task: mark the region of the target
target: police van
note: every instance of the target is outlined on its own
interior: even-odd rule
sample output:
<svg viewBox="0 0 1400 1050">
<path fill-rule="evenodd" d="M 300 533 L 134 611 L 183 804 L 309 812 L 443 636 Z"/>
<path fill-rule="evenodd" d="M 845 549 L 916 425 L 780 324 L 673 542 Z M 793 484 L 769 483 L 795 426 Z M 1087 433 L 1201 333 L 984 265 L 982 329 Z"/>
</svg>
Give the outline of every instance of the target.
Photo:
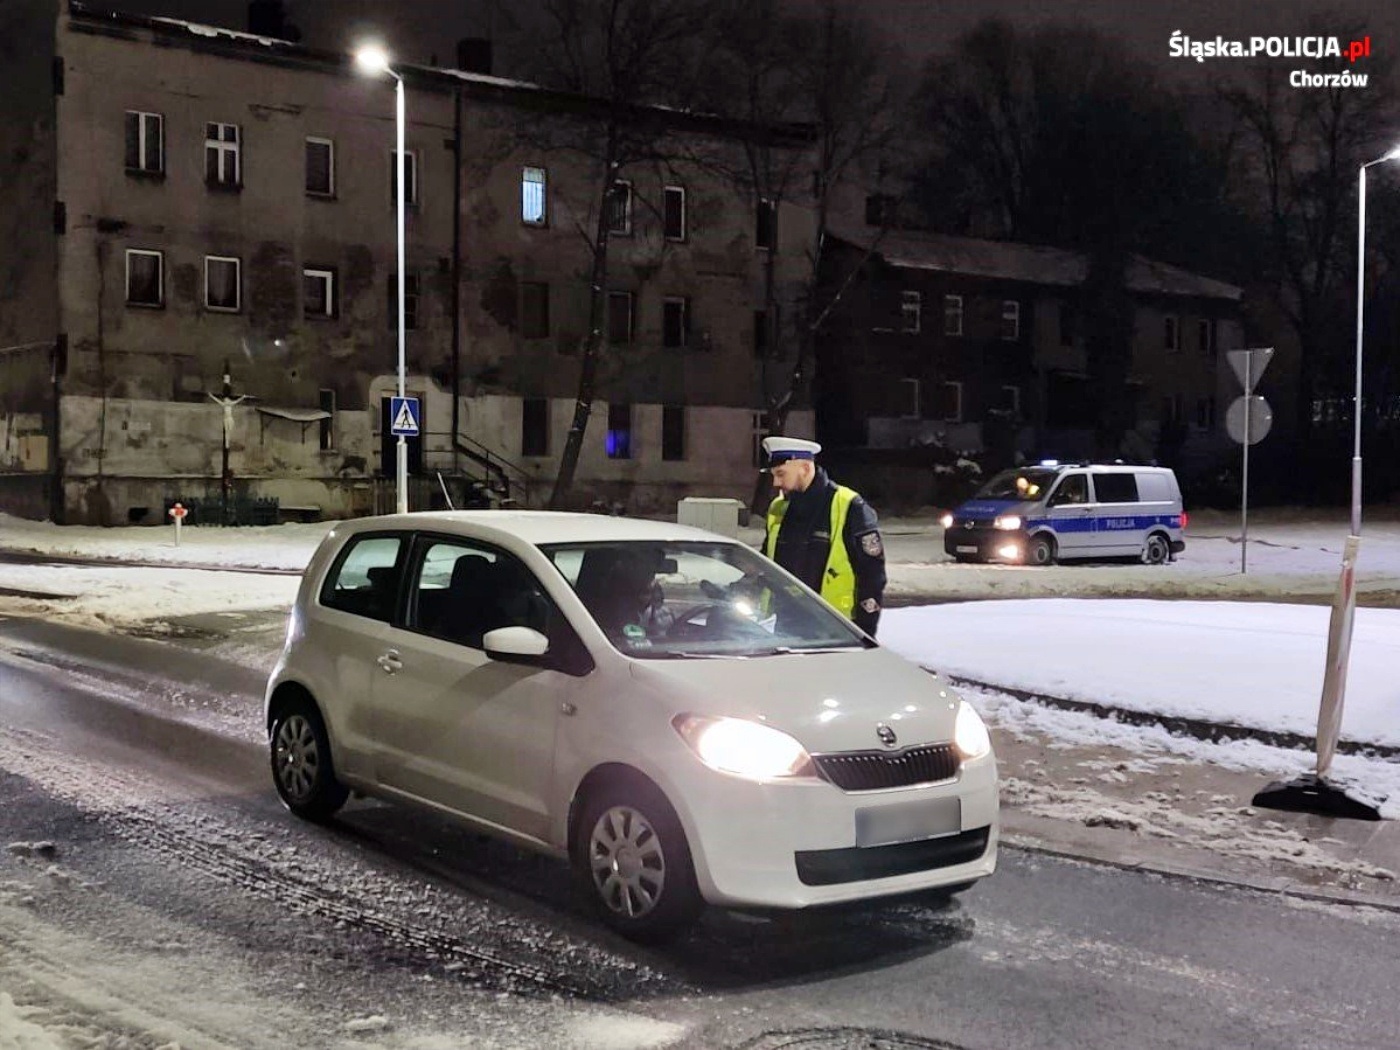
<svg viewBox="0 0 1400 1050">
<path fill-rule="evenodd" d="M 1036 465 L 1003 471 L 988 481 L 973 498 L 943 517 L 945 552 L 959 561 L 991 561 L 1017 564 L 1048 565 L 1061 560 L 1134 556 L 1149 564 L 1163 564 L 1184 550 L 1183 531 L 1187 523 L 1177 479 L 1170 468 L 1129 465 L 1064 464 L 1051 460 Z"/>
</svg>

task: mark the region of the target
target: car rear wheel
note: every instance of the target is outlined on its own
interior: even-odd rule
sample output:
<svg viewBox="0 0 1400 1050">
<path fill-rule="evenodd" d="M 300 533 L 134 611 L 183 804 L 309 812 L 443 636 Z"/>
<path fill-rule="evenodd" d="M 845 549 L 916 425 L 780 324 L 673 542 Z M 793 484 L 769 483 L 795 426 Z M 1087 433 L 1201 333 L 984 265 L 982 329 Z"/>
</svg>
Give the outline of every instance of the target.
<svg viewBox="0 0 1400 1050">
<path fill-rule="evenodd" d="M 603 921 L 628 938 L 641 942 L 656 942 L 670 938 L 692 923 L 703 909 L 686 837 L 674 810 L 657 788 L 639 781 L 609 784 L 592 793 L 585 803 L 579 820 L 574 855 L 575 872 L 580 886 Z"/>
<path fill-rule="evenodd" d="M 1150 565 L 1162 564 L 1168 561 L 1170 557 L 1170 548 L 1167 538 L 1159 533 L 1154 533 L 1147 538 L 1142 557 L 1143 562 Z"/>
<path fill-rule="evenodd" d="M 307 700 L 299 700 L 285 706 L 274 716 L 270 729 L 270 757 L 274 781 L 279 797 L 292 813 L 305 819 L 320 822 L 328 819 L 343 806 L 349 792 L 335 777 L 328 736 L 322 719 L 314 704 Z"/>
<path fill-rule="evenodd" d="M 1038 566 L 1049 566 L 1055 561 L 1055 550 L 1053 541 L 1046 535 L 1038 535 L 1031 539 L 1027 548 L 1027 560 L 1030 564 Z"/>
</svg>

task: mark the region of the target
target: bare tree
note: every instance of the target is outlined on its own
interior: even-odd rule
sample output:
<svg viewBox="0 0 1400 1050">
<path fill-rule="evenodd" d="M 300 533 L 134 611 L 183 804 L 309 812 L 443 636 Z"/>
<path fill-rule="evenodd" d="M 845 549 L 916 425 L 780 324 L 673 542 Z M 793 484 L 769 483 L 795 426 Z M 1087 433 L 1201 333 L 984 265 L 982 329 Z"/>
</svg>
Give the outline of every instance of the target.
<svg viewBox="0 0 1400 1050">
<path fill-rule="evenodd" d="M 622 192 L 618 184 L 630 168 L 647 164 L 666 164 L 677 147 L 673 140 L 674 122 L 662 105 L 683 109 L 696 90 L 698 47 L 710 13 L 701 0 L 545 0 L 541 36 L 529 72 L 545 86 L 569 93 L 580 100 L 564 117 L 544 116 L 519 130 L 520 137 L 538 149 L 576 154 L 592 174 L 593 203 L 576 225 L 589 250 L 589 306 L 574 413 L 549 506 L 556 509 L 568 502 L 597 387 L 604 346 L 611 224 L 610 206 Z"/>
<path fill-rule="evenodd" d="M 811 206 L 814 228 L 800 301 L 791 304 L 791 324 L 773 332 L 774 359 L 762 362 L 761 397 L 770 434 L 784 434 L 793 405 L 808 397 L 816 335 L 853 275 L 823 287 L 823 254 L 838 189 L 845 183 L 875 171 L 895 149 L 903 129 L 902 106 L 907 94 L 899 58 L 864 22 L 833 0 L 823 0 L 816 13 L 795 13 L 776 0 L 735 0 L 719 22 L 725 29 L 713 52 L 713 105 L 759 128 L 801 122 L 810 134 L 810 150 L 793 150 L 790 141 L 756 134 L 744 140 L 743 166 L 730 174 L 753 198 L 755 207 L 777 211 L 785 202 Z M 764 303 L 767 318 L 781 316 L 775 252 L 765 258 Z M 753 507 L 760 508 L 765 485 L 763 476 L 756 479 Z M 791 331 L 791 365 L 781 352 Z"/>
</svg>

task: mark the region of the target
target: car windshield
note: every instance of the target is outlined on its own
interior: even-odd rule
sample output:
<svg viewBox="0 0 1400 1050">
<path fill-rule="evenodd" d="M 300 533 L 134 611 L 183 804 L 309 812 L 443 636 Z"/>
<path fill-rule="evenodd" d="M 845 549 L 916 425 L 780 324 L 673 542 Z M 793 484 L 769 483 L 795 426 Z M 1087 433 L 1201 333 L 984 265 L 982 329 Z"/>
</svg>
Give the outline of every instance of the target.
<svg viewBox="0 0 1400 1050">
<path fill-rule="evenodd" d="M 834 649 L 858 649 L 872 645 L 851 623 L 784 572 L 752 550 L 736 543 L 620 541 L 546 545 L 541 548 L 571 585 L 591 615 L 619 651 L 638 658 L 676 658 L 751 657 Z"/>
<path fill-rule="evenodd" d="M 983 485 L 974 498 L 987 499 L 1030 501 L 1043 498 L 1051 487 L 1058 474 L 1056 470 L 1043 468 L 1027 468 L 1000 472 Z"/>
</svg>

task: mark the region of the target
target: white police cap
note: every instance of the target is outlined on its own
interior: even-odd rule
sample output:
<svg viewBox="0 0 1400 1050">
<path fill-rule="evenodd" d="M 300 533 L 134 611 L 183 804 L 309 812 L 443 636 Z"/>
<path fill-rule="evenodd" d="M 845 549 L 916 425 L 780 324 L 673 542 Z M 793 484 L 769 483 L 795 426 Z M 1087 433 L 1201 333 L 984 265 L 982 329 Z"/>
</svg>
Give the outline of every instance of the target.
<svg viewBox="0 0 1400 1050">
<path fill-rule="evenodd" d="M 821 450 L 821 445 L 813 441 L 789 437 L 771 436 L 763 439 L 762 446 L 768 457 L 769 467 L 794 459 L 813 459 Z"/>
</svg>

